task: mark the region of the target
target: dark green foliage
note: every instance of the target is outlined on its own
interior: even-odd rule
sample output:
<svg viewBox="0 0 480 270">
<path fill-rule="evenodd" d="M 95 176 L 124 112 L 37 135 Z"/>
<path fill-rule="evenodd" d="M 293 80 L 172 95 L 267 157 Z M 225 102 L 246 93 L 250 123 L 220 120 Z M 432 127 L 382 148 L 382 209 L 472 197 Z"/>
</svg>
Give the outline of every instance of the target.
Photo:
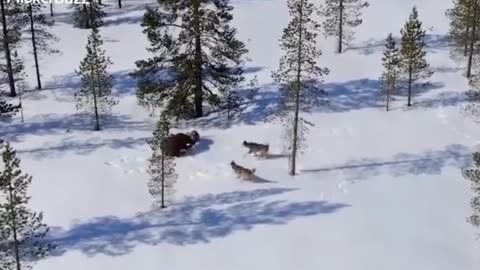
<svg viewBox="0 0 480 270">
<path fill-rule="evenodd" d="M 273 79 L 282 86 L 283 96 L 280 116 L 285 126 L 285 142 L 291 151 L 290 162 L 290 175 L 296 175 L 296 161 L 297 155 L 307 146 L 304 142 L 304 135 L 308 130 L 306 125 L 312 124 L 300 116 L 300 112 L 307 112 L 321 103 L 319 103 L 326 94 L 320 87 L 323 75 L 329 74 L 329 69 L 325 68 L 319 67 L 317 63 L 322 53 L 317 47 L 316 41 L 320 25 L 313 20 L 312 16 L 316 9 L 314 5 L 307 0 L 288 0 L 288 6 L 291 19 L 288 25 L 284 30 L 280 42 L 280 46 L 285 53 L 285 55 L 281 57 L 278 70 L 272 74 Z"/>
<path fill-rule="evenodd" d="M 232 89 L 243 81 L 242 57 L 247 51 L 244 44 L 235 38 L 237 30 L 229 25 L 233 18 L 231 14 L 232 9 L 227 0 L 161 0 L 159 9 L 148 8 L 141 24 L 150 42 L 150 46 L 147 50 L 155 56 L 146 60 L 136 61 L 137 69 L 132 75 L 136 78 L 138 86 L 137 96 L 141 105 L 149 107 L 164 107 L 164 112 L 172 116 L 185 119 L 204 116 L 204 106 L 220 107 L 222 102 L 223 90 Z"/>
<path fill-rule="evenodd" d="M 478 53 L 478 46 L 475 45 L 479 40 L 478 30 L 480 22 L 480 1 L 476 0 L 453 0 L 454 7 L 446 11 L 446 15 L 450 21 L 450 26 L 448 35 L 451 45 L 451 57 L 456 60 L 463 60 L 463 56 L 467 56 L 467 70 L 466 75 L 468 79 L 472 73 L 473 56 Z"/>
<path fill-rule="evenodd" d="M 49 230 L 47 226 L 42 223 L 43 217 L 43 213 L 36 213 L 27 208 L 30 198 L 27 193 L 27 190 L 32 181 L 32 177 L 26 174 L 22 174 L 20 167 L 20 161 L 16 156 L 16 152 L 8 143 L 2 147 L 3 171 L 0 171 L 0 259 L 0 269 L 5 270 L 23 269 L 23 270 L 32 268 L 29 262 L 44 258 L 52 252 L 56 246 L 45 241 L 45 237 Z"/>
<path fill-rule="evenodd" d="M 402 71 L 406 79 L 408 86 L 408 106 L 412 105 L 411 101 L 414 83 L 419 80 L 428 78 L 434 73 L 429 69 L 429 65 L 426 60 L 425 39 L 426 32 L 422 28 L 422 23 L 419 21 L 417 8 L 414 6 L 407 22 L 401 32 L 402 37 L 401 42 L 401 49 L 400 51 L 402 63 Z"/>
<path fill-rule="evenodd" d="M 20 109 L 20 105 L 13 105 L 8 103 L 4 100 L 1 100 L 0 98 L 0 120 L 14 116 L 19 110 Z"/>
<path fill-rule="evenodd" d="M 14 97 L 17 95 L 15 87 L 14 69 L 12 65 L 12 51 L 18 48 L 22 35 L 22 30 L 28 23 L 28 18 L 25 5 L 15 1 L 0 0 L 1 25 L 2 29 L 0 36 L 2 45 L 2 49 L 6 59 L 5 64 L 0 65 L 0 71 L 1 71 L 7 74 L 8 82 L 10 90 L 10 96 Z"/>
<path fill-rule="evenodd" d="M 385 105 L 387 111 L 389 111 L 389 107 L 391 95 L 395 92 L 397 87 L 400 74 L 400 57 L 398 47 L 391 32 L 386 39 L 385 50 L 382 58 L 382 62 L 384 70 L 380 79 L 383 81 L 383 90 L 385 91 L 386 101 Z"/>
<path fill-rule="evenodd" d="M 479 121 L 480 117 L 480 63 L 477 54 L 474 58 L 472 69 L 473 69 L 473 73 L 469 79 L 469 86 L 471 87 L 466 93 L 467 98 L 468 96 L 469 103 L 464 107 L 464 111 L 468 116 L 472 117 L 474 121 Z"/>
<path fill-rule="evenodd" d="M 468 217 L 467 221 L 473 226 L 478 229 L 480 226 L 480 152 L 473 153 L 473 158 L 475 165 L 476 169 L 466 169 L 462 171 L 463 176 L 468 180 L 471 181 L 471 188 L 474 194 L 473 198 L 470 201 L 470 205 L 473 211 L 472 215 Z"/>
<path fill-rule="evenodd" d="M 363 21 L 361 18 L 361 10 L 369 6 L 369 2 L 358 0 L 325 0 L 325 4 L 320 9 L 320 14 L 327 19 L 322 23 L 326 36 L 333 36 L 338 38 L 337 52 L 342 53 L 343 42 L 348 42 L 352 40 L 354 36 L 354 32 L 353 29 L 359 26 Z"/>
<path fill-rule="evenodd" d="M 149 161 L 148 171 L 150 178 L 148 185 L 149 191 L 155 200 L 156 203 L 160 204 L 160 208 L 165 208 L 167 203 L 172 202 L 174 191 L 174 185 L 178 177 L 175 171 L 175 166 L 174 157 L 165 154 L 161 147 L 163 141 L 171 135 L 170 133 L 171 125 L 170 120 L 167 115 L 162 114 L 155 130 L 153 133 L 153 138 L 147 141 L 152 150 L 152 154 L 148 161 Z"/>
<path fill-rule="evenodd" d="M 74 26 L 83 29 L 90 29 L 96 27 L 100 27 L 104 25 L 104 18 L 106 17 L 106 13 L 103 11 L 104 5 L 95 0 L 87 0 L 90 2 L 87 4 L 79 4 L 73 3 L 72 6 L 74 10 L 73 14 Z"/>
<path fill-rule="evenodd" d="M 468 50 L 468 46 L 470 38 L 472 37 L 470 32 L 472 26 L 470 22 L 471 12 L 470 6 L 469 4 L 470 0 L 453 0 L 454 7 L 446 10 L 445 14 L 450 21 L 450 25 L 448 35 L 449 40 L 451 43 L 451 56 L 454 58 L 458 58 L 459 55 L 467 56 Z"/>
<path fill-rule="evenodd" d="M 222 108 L 223 112 L 227 114 L 227 119 L 232 119 L 242 113 L 252 101 L 257 94 L 259 89 L 258 84 L 257 78 L 255 77 L 246 85 L 238 86 L 240 85 L 236 84 L 229 86 L 224 90 L 222 92 L 224 93 L 222 101 Z"/>
<path fill-rule="evenodd" d="M 111 95 L 113 77 L 108 72 L 108 68 L 112 63 L 109 57 L 105 55 L 105 51 L 100 47 L 103 45 L 103 41 L 100 35 L 98 28 L 94 27 L 88 39 L 86 47 L 87 54 L 81 62 L 79 70 L 75 72 L 81 76 L 82 84 L 82 88 L 75 94 L 75 98 L 77 101 L 77 110 L 83 109 L 88 113 L 92 113 L 95 121 L 95 130 L 100 130 L 100 119 L 107 115 L 113 106 L 119 103 Z"/>
</svg>

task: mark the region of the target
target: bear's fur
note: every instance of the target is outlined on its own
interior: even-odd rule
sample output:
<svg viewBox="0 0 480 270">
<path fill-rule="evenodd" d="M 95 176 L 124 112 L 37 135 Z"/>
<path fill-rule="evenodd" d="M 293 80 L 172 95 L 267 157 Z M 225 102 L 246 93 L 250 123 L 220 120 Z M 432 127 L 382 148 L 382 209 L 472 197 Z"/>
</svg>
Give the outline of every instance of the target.
<svg viewBox="0 0 480 270">
<path fill-rule="evenodd" d="M 193 130 L 190 134 L 178 133 L 171 136 L 166 139 L 162 142 L 162 149 L 166 155 L 172 156 L 179 157 L 185 154 L 187 150 L 194 146 L 199 140 L 199 135 L 197 131 Z"/>
</svg>

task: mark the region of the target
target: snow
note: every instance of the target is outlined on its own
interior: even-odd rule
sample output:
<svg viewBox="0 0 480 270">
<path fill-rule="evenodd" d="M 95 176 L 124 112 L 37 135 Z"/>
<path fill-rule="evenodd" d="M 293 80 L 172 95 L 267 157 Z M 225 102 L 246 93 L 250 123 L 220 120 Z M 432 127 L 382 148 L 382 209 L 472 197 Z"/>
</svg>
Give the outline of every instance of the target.
<svg viewBox="0 0 480 270">
<path fill-rule="evenodd" d="M 222 117 L 214 116 L 185 123 L 176 130 L 197 129 L 203 141 L 187 156 L 176 160 L 179 176 L 175 205 L 162 211 L 151 207 L 153 201 L 148 193 L 146 168 L 150 150 L 144 139 L 151 137 L 155 121 L 135 100 L 135 84 L 128 76 L 136 60 L 145 59 L 147 42 L 139 24 L 143 12 L 143 1 L 124 1 L 124 9 L 109 8 L 108 24 L 101 28 L 105 48 L 114 63 L 111 70 L 116 79 L 115 96 L 121 99 L 107 128 L 99 132 L 93 132 L 87 120 L 75 118 L 74 92 L 80 84 L 73 74 L 85 52 L 84 48 L 88 31 L 72 28 L 68 9 L 61 5 L 54 6 L 58 16 L 55 32 L 60 38 L 61 55 L 43 57 L 41 64 L 45 90 L 27 93 L 25 99 L 25 124 L 17 117 L 9 123 L 0 123 L 0 136 L 11 142 L 21 158 L 23 171 L 34 177 L 30 191 L 33 210 L 44 211 L 44 221 L 52 227 L 51 236 L 60 247 L 53 256 L 35 263 L 35 270 L 166 269 L 176 270 L 199 269 L 310 269 L 471 270 L 480 268 L 480 252 L 474 229 L 465 220 L 471 213 L 469 202 L 472 195 L 468 183 L 461 175 L 461 168 L 472 166 L 471 153 L 479 149 L 480 126 L 462 114 L 461 108 L 465 105 L 464 91 L 468 89 L 462 65 L 455 64 L 448 56 L 449 50 L 444 39 L 449 24 L 443 12 L 452 5 L 450 0 L 371 0 L 355 39 L 344 54 L 335 54 L 335 39 L 319 37 L 324 54 L 320 61 L 332 71 L 325 79 L 325 88 L 330 94 L 330 106 L 307 117 L 317 125 L 308 136 L 309 148 L 299 161 L 300 174 L 294 177 L 288 176 L 287 161 L 281 149 L 281 125 L 262 122 L 278 95 L 269 74 L 277 67 L 281 51 L 277 43 L 289 19 L 285 0 L 234 1 L 234 23 L 239 29 L 239 37 L 248 45 L 251 71 L 249 78 L 257 75 L 262 87 L 258 101 L 239 119 L 230 124 Z M 378 89 L 381 66 L 382 42 L 389 32 L 398 34 L 415 3 L 425 30 L 429 30 L 428 61 L 436 71 L 431 80 L 433 86 L 413 98 L 413 108 L 406 108 L 405 96 L 397 96 L 391 112 L 385 112 Z M 243 140 L 269 143 L 275 158 L 260 161 L 246 155 L 247 150 L 240 145 Z M 256 169 L 261 183 L 239 182 L 228 165 L 232 160 L 243 166 Z M 33 75 L 33 60 L 27 58 L 27 68 Z M 29 77 L 32 87 L 35 78 Z"/>
</svg>

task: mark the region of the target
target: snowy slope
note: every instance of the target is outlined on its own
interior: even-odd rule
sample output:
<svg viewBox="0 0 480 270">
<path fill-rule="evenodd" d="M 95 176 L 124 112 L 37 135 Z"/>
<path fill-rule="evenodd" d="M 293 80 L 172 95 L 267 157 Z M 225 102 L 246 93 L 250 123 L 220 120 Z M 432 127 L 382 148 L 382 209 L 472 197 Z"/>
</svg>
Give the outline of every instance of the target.
<svg viewBox="0 0 480 270">
<path fill-rule="evenodd" d="M 0 123 L 0 135 L 11 142 L 19 152 L 24 170 L 34 177 L 31 191 L 33 208 L 43 212 L 59 248 L 55 256 L 36 263 L 36 270 L 175 269 L 237 269 L 434 270 L 471 270 L 480 268 L 480 248 L 473 229 L 465 220 L 471 211 L 468 204 L 471 195 L 468 183 L 461 177 L 460 168 L 471 165 L 471 153 L 479 149 L 480 126 L 460 113 L 467 85 L 461 68 L 450 60 L 444 36 L 449 26 L 443 12 L 450 6 L 450 0 L 372 0 L 356 39 L 342 56 L 334 53 L 334 40 L 321 37 L 322 61 L 332 71 L 326 78 L 325 87 L 330 96 L 331 106 L 309 117 L 316 125 L 309 135 L 309 148 L 300 160 L 301 174 L 293 178 L 287 175 L 287 160 L 281 154 L 280 125 L 262 123 L 269 105 L 275 103 L 276 89 L 271 83 L 270 72 L 277 68 L 280 51 L 277 43 L 288 20 L 285 0 L 234 1 L 235 25 L 249 49 L 251 77 L 256 75 L 263 86 L 257 103 L 231 126 L 220 116 L 188 122 L 183 130 L 197 129 L 203 139 L 192 155 L 176 160 L 180 178 L 177 185 L 177 204 L 165 211 L 153 210 L 147 188 L 146 160 L 150 153 L 145 141 L 151 134 L 155 120 L 136 104 L 135 85 L 126 74 L 134 68 L 134 61 L 145 58 L 147 43 L 139 25 L 144 10 L 134 1 L 125 0 L 124 10 L 110 9 L 107 26 L 101 28 L 107 52 L 114 62 L 112 70 L 116 78 L 115 92 L 120 102 L 107 129 L 94 133 L 85 121 L 76 119 L 73 94 L 79 84 L 73 73 L 84 54 L 88 31 L 72 28 L 66 8 L 58 4 L 59 20 L 55 28 L 62 54 L 41 61 L 46 90 L 27 94 L 25 102 L 25 124 L 16 119 L 9 123 Z M 415 3 L 429 35 L 428 60 L 436 72 L 431 80 L 434 86 L 414 97 L 414 108 L 407 109 L 403 97 L 397 97 L 391 112 L 383 111 L 378 79 L 381 69 L 382 42 L 390 31 L 397 35 Z M 276 159 L 259 161 L 245 155 L 247 149 L 240 147 L 243 140 L 269 142 Z M 247 167 L 255 167 L 264 183 L 240 183 L 229 167 L 231 159 Z M 28 67 L 33 71 L 33 62 L 28 59 Z"/>
</svg>

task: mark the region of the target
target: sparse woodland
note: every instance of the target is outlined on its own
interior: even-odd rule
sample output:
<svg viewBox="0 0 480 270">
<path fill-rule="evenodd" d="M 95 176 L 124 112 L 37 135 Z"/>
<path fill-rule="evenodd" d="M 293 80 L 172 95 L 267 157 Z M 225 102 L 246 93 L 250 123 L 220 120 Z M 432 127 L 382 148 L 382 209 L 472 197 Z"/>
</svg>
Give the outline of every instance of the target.
<svg viewBox="0 0 480 270">
<path fill-rule="evenodd" d="M 247 66 L 250 49 L 248 43 L 234 26 L 234 5 L 228 0 L 159 0 L 157 4 L 147 6 L 138 24 L 149 46 L 138 49 L 148 52 L 144 58 L 131 63 L 135 68 L 128 71 L 128 79 L 133 81 L 135 91 L 133 97 L 140 107 L 147 110 L 155 124 L 149 139 L 141 139 L 148 144 L 150 151 L 147 155 L 148 191 L 157 207 L 162 209 L 174 204 L 177 184 L 182 181 L 182 174 L 178 172 L 177 159 L 164 151 L 165 142 L 174 134 L 173 129 L 179 126 L 195 129 L 202 121 L 208 124 L 223 123 L 213 116 L 218 113 L 229 121 L 222 128 L 244 121 L 254 127 L 253 121 L 245 116 L 245 112 L 258 115 L 275 107 L 273 120 L 279 120 L 283 134 L 279 134 L 288 157 L 288 174 L 293 179 L 302 172 L 300 159 L 305 152 L 316 150 L 309 144 L 313 134 L 319 134 L 325 138 L 329 136 L 322 126 L 309 119 L 316 112 L 329 109 L 330 103 L 335 101 L 325 89 L 325 78 L 338 71 L 331 67 L 335 64 L 325 61 L 324 39 L 333 38 L 335 42 L 334 57 L 349 57 L 348 50 L 354 47 L 356 30 L 370 18 L 364 14 L 372 4 L 362 0 L 287 0 L 288 21 L 279 40 L 270 41 L 282 51 L 277 66 L 271 74 L 268 91 L 278 91 L 278 99 L 272 98 L 257 108 L 252 109 L 248 107 L 267 86 L 258 84 L 255 80 L 247 82 Z M 54 30 L 58 17 L 63 18 L 52 4 L 25 4 L 0 0 L 2 31 L 0 35 L 1 71 L 0 122 L 26 125 L 33 116 L 24 113 L 24 108 L 30 108 L 24 94 L 46 89 L 42 70 L 50 56 L 60 53 L 62 49 L 55 46 L 59 39 Z M 114 119 L 115 111 L 120 103 L 119 92 L 130 86 L 115 84 L 117 78 L 110 71 L 114 65 L 105 46 L 103 32 L 110 32 L 108 18 L 114 7 L 117 13 L 131 6 L 132 0 L 88 0 L 88 4 L 71 4 L 70 12 L 71 27 L 86 32 L 85 47 L 77 69 L 71 71 L 80 81 L 69 94 L 86 123 L 80 120 L 71 126 L 81 126 L 93 132 L 92 143 L 75 150 L 87 152 L 96 147 L 108 147 L 94 141 L 97 135 L 107 134 L 113 138 L 108 142 L 118 149 L 135 147 L 134 138 L 129 146 L 120 145 L 113 137 L 116 130 L 109 130 L 110 119 Z M 417 95 L 430 85 L 430 78 L 435 74 L 429 56 L 429 34 L 421 19 L 430 13 L 420 14 L 416 6 L 412 6 L 411 11 L 404 23 L 385 36 L 380 47 L 382 52 L 374 80 L 379 82 L 366 102 L 377 103 L 386 122 L 417 109 Z M 24 167 L 15 148 L 16 140 L 8 141 L 0 132 L 2 164 L 0 171 L 0 269 L 28 270 L 32 262 L 27 258 L 40 259 L 48 257 L 56 248 L 55 243 L 45 240 L 50 229 L 43 220 L 43 213 L 31 210 L 29 187 L 32 181 L 44 182 L 49 179 L 39 179 L 23 173 Z M 480 0 L 452 0 L 452 6 L 441 15 L 449 20 L 448 43 L 451 57 L 463 67 L 469 88 L 466 94 L 468 101 L 464 109 L 476 121 L 480 120 L 480 52 L 479 48 Z M 474 169 L 462 169 L 463 176 L 470 184 L 474 195 L 470 202 L 472 213 L 467 219 L 477 230 L 480 224 L 480 152 L 473 153 Z M 367 162 L 365 173 L 356 164 L 336 165 L 335 169 L 319 169 L 320 172 L 346 169 L 372 175 L 383 169 L 413 163 L 409 158 L 401 161 Z M 74 145 L 75 131 L 63 137 L 64 120 L 52 123 L 50 128 L 62 130 L 57 139 Z M 346 90 L 340 97 L 354 103 L 362 102 L 347 95 L 353 93 Z M 27 73 L 26 62 L 35 64 L 35 73 Z M 204 144 L 200 151 L 214 151 L 215 147 Z M 128 112 L 136 112 L 136 108 L 124 106 Z M 225 157 L 229 161 L 237 158 L 232 150 L 232 157 Z M 359 92 L 367 86 L 361 85 L 356 88 Z M 232 149 L 241 143 L 231 142 Z M 76 173 L 82 173 L 81 163 Z M 226 212 L 226 223 L 231 214 Z M 146 128 L 138 123 L 137 129 Z M 343 110 L 337 106 L 335 113 Z M 257 172 L 263 167 L 257 165 Z M 350 130 L 346 127 L 339 132 Z"/>
</svg>

